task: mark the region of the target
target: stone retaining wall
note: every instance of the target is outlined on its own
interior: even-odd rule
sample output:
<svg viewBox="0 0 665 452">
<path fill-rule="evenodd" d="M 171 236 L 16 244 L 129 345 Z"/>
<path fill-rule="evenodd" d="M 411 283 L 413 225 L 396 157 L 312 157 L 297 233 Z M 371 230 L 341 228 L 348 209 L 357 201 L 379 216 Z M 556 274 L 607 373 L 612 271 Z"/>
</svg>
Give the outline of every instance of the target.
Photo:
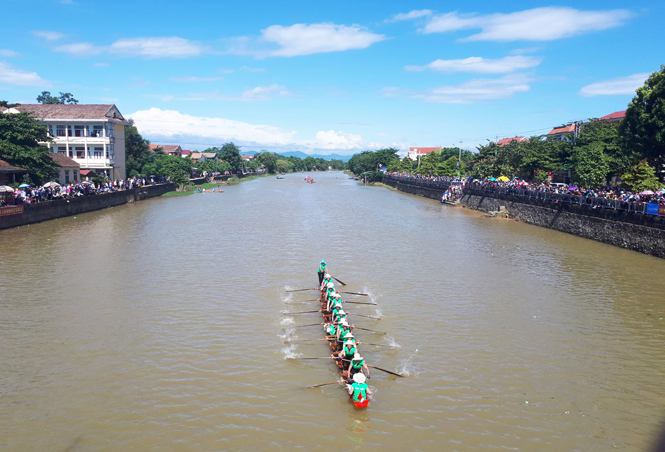
<svg viewBox="0 0 665 452">
<path fill-rule="evenodd" d="M 167 192 L 174 191 L 176 186 L 172 183 L 144 187 L 96 195 L 83 196 L 67 200 L 60 200 L 24 205 L 24 212 L 20 214 L 0 216 L 0 230 L 31 224 L 54 219 L 121 205 L 162 195 Z"/>
<path fill-rule="evenodd" d="M 540 226 L 655 256 L 665 259 L 665 217 L 610 209 L 595 209 L 582 205 L 563 203 L 556 203 L 550 200 L 536 199 L 503 194 L 489 194 L 479 190 L 466 189 L 460 201 L 461 205 L 486 212 L 499 211 L 502 206 L 512 216 L 526 223 Z M 443 188 L 421 183 L 410 184 L 390 178 L 384 178 L 384 183 L 404 192 L 439 200 L 443 192 Z"/>
</svg>

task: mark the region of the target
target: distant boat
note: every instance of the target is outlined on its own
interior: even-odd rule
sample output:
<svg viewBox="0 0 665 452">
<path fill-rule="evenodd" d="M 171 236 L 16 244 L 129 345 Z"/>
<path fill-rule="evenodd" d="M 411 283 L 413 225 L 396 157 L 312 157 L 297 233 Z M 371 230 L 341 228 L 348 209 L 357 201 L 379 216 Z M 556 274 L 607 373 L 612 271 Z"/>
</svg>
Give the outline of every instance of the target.
<svg viewBox="0 0 665 452">
<path fill-rule="evenodd" d="M 277 175 L 276 178 L 279 179 L 285 179 L 285 176 L 283 175 Z"/>
</svg>

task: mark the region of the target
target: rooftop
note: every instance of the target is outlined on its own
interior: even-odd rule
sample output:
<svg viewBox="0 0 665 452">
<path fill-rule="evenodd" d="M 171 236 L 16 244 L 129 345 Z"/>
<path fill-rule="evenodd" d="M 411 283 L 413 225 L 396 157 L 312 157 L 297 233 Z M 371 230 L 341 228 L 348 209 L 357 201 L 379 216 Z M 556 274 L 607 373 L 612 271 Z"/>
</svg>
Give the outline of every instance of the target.
<svg viewBox="0 0 665 452">
<path fill-rule="evenodd" d="M 117 108 L 114 104 L 22 104 L 10 109 L 4 108 L 0 111 L 5 112 L 33 112 L 33 116 L 37 119 L 46 120 L 65 120 L 69 119 L 76 120 L 114 120 L 121 123 L 128 124 Z"/>
<path fill-rule="evenodd" d="M 25 172 L 29 171 L 23 168 L 14 166 L 5 161 L 0 159 L 0 173 L 24 172 Z"/>
<path fill-rule="evenodd" d="M 49 153 L 49 155 L 58 167 L 65 168 L 80 168 L 80 164 L 68 157 L 63 154 L 53 153 Z"/>
</svg>

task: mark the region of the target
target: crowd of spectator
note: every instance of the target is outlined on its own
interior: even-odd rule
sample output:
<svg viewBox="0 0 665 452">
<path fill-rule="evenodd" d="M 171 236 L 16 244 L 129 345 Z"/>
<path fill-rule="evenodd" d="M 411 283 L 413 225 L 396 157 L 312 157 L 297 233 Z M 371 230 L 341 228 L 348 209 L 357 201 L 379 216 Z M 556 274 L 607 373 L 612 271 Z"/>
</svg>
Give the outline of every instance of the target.
<svg viewBox="0 0 665 452">
<path fill-rule="evenodd" d="M 169 183 L 171 178 L 159 177 L 153 177 L 147 178 L 135 178 L 120 180 L 111 180 L 101 183 L 97 183 L 90 181 L 74 182 L 68 185 L 62 186 L 54 182 L 50 182 L 42 186 L 31 186 L 23 184 L 11 193 L 0 193 L 0 207 L 45 202 L 56 200 L 69 199 L 83 196 L 98 195 L 117 191 L 137 188 L 149 185 L 154 185 L 158 183 Z"/>
</svg>

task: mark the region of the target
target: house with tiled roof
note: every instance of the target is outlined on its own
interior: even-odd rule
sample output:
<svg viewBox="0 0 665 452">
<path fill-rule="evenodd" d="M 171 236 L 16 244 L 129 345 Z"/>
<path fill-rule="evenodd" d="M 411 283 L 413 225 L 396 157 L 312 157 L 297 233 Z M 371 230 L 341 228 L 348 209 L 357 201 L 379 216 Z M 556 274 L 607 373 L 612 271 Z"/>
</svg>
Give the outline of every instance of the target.
<svg viewBox="0 0 665 452">
<path fill-rule="evenodd" d="M 181 154 L 183 158 L 188 156 L 193 152 L 190 150 L 182 150 L 182 154 Z"/>
<path fill-rule="evenodd" d="M 408 152 L 408 157 L 415 161 L 420 157 L 427 155 L 434 151 L 439 151 L 442 149 L 439 147 L 411 147 Z"/>
<path fill-rule="evenodd" d="M 256 159 L 256 156 L 254 155 L 240 155 L 241 159 L 244 161 L 252 161 Z"/>
<path fill-rule="evenodd" d="M 199 161 L 204 162 L 205 160 L 205 156 L 202 154 L 204 153 L 196 152 L 192 152 L 190 155 L 191 160 L 194 161 Z"/>
<path fill-rule="evenodd" d="M 0 112 L 5 113 L 31 112 L 33 117 L 41 124 L 46 127 L 49 135 L 54 141 L 46 143 L 40 143 L 46 146 L 54 153 L 66 156 L 79 164 L 81 169 L 94 171 L 98 174 L 104 174 L 112 179 L 122 179 L 126 178 L 125 161 L 125 127 L 130 125 L 114 104 L 23 104 L 12 108 L 0 108 Z"/>
<path fill-rule="evenodd" d="M 618 111 L 599 118 L 599 120 L 609 122 L 621 122 L 625 117 L 626 111 L 624 110 L 622 111 Z"/>
<path fill-rule="evenodd" d="M 63 154 L 55 153 L 48 154 L 58 167 L 58 182 L 62 185 L 67 185 L 75 181 L 81 181 L 81 172 L 79 163 Z M 88 171 L 87 174 L 94 176 L 95 174 Z"/>
<path fill-rule="evenodd" d="M 546 136 L 547 140 L 552 141 L 565 141 L 572 142 L 572 139 L 568 136 L 575 132 L 576 124 L 569 124 L 567 125 L 553 128 Z"/>
<path fill-rule="evenodd" d="M 505 138 L 497 141 L 495 144 L 500 147 L 502 147 L 512 142 L 513 141 L 520 142 L 524 141 L 528 141 L 528 139 L 522 136 L 518 136 L 518 137 Z"/>
<path fill-rule="evenodd" d="M 202 161 L 211 160 L 218 160 L 218 157 L 216 153 L 214 152 L 205 152 L 201 154 L 205 157 L 205 160 Z"/>
<path fill-rule="evenodd" d="M 162 152 L 168 155 L 183 156 L 183 151 L 180 145 L 166 145 L 152 144 L 148 146 L 153 153 L 157 148 L 161 148 Z"/>
<path fill-rule="evenodd" d="M 0 159 L 0 185 L 10 185 L 20 181 L 24 174 L 28 173 L 28 170 L 20 167 L 14 166 L 5 161 Z"/>
</svg>

